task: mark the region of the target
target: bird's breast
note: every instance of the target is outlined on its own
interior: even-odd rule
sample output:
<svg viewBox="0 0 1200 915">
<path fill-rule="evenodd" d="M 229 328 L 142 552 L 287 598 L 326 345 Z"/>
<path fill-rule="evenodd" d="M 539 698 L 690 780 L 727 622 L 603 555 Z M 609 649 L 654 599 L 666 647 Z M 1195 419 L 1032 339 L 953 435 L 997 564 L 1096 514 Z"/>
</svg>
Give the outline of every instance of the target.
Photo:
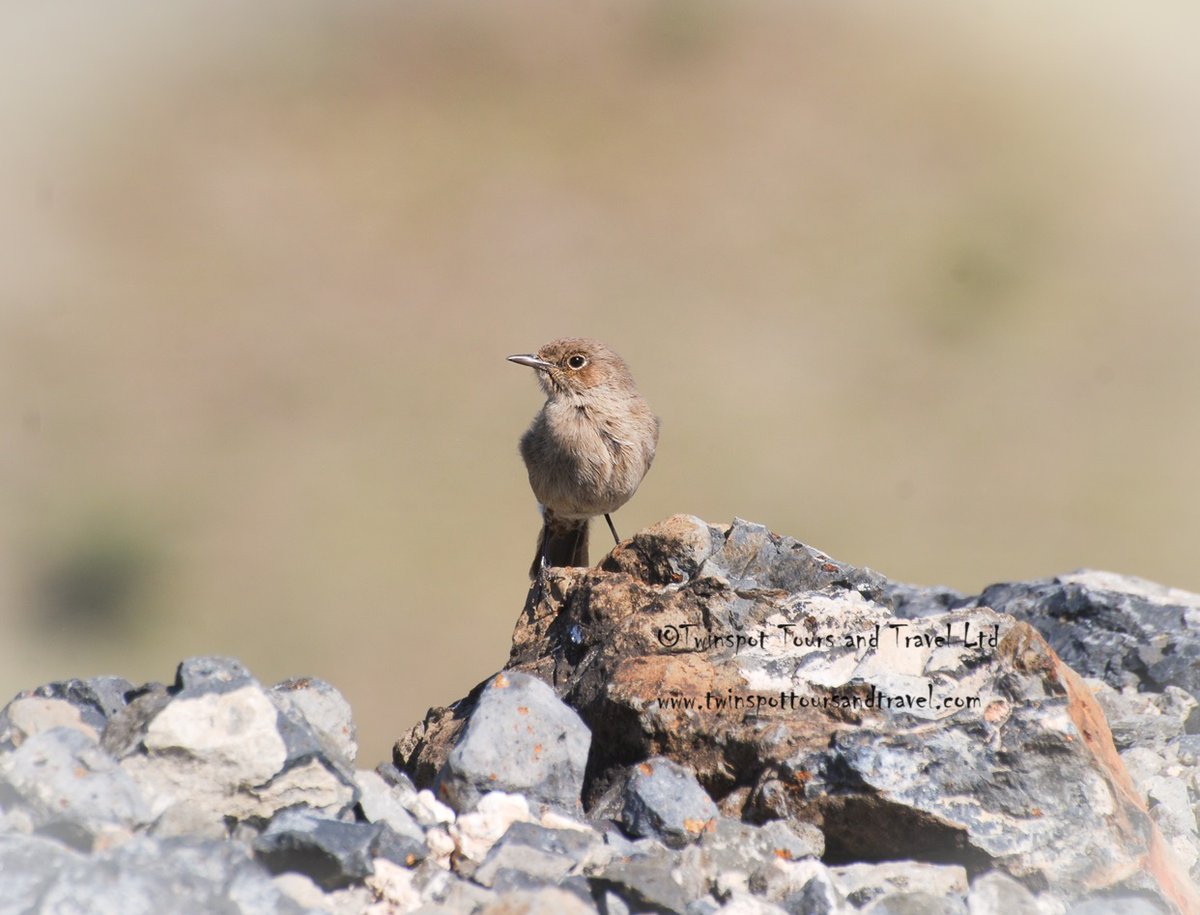
<svg viewBox="0 0 1200 915">
<path fill-rule="evenodd" d="M 647 457 L 621 421 L 621 416 L 573 403 L 550 402 L 543 408 L 522 440 L 521 449 L 529 474 L 530 483 L 539 501 L 563 517 L 588 517 L 613 511 L 632 497 L 648 466 Z"/>
</svg>

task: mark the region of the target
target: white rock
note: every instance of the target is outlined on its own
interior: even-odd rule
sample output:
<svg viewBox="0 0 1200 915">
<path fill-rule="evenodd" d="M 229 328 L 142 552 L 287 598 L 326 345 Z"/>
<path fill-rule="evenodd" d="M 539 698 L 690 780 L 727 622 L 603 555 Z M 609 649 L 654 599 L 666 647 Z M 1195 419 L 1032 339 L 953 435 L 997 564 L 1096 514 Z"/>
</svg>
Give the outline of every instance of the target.
<svg viewBox="0 0 1200 915">
<path fill-rule="evenodd" d="M 742 870 L 726 870 L 717 875 L 715 882 L 715 889 L 718 896 L 722 898 L 736 893 L 749 894 L 749 876 Z"/>
<path fill-rule="evenodd" d="M 207 693 L 191 698 L 175 700 L 166 706 L 148 725 L 143 742 L 148 752 L 184 752 L 195 760 L 204 762 L 214 777 L 222 778 L 226 784 L 263 783 L 280 770 L 286 759 L 286 746 L 277 729 L 278 709 L 257 685 L 248 685 L 243 688 L 224 693 Z"/>
<path fill-rule="evenodd" d="M 414 911 L 422 905 L 421 896 L 414 884 L 414 876 L 412 871 L 404 868 L 387 859 L 378 858 L 373 861 L 374 873 L 365 879 L 365 884 L 374 894 L 377 901 L 365 911 L 370 915 L 397 915 Z"/>
<path fill-rule="evenodd" d="M 519 821 L 525 822 L 531 819 L 529 806 L 524 796 L 497 792 L 490 792 L 482 797 L 473 811 L 459 816 L 449 829 L 461 856 L 473 861 L 481 862 L 495 843 L 507 830 L 512 823 Z"/>
<path fill-rule="evenodd" d="M 876 864 L 860 863 L 830 869 L 830 874 L 839 892 L 854 905 L 862 907 L 879 896 L 895 892 L 921 892 L 940 897 L 954 895 L 965 896 L 969 887 L 965 867 L 954 865 L 937 865 L 916 861 L 890 861 Z"/>
<path fill-rule="evenodd" d="M 1146 780 L 1145 787 L 1149 801 L 1154 805 L 1152 812 L 1162 825 L 1170 824 L 1169 834 L 1195 835 L 1197 831 L 1197 821 L 1191 807 L 1186 783 L 1181 779 L 1162 776 L 1155 776 Z"/>
<path fill-rule="evenodd" d="M 436 864 L 444 869 L 449 869 L 451 857 L 456 848 L 455 841 L 445 829 L 439 826 L 429 827 L 426 833 L 426 843 L 429 850 L 429 858 Z"/>
<path fill-rule="evenodd" d="M 328 895 L 307 876 L 296 872 L 285 872 L 272 878 L 272 882 L 280 892 L 303 907 L 327 912 L 334 913 L 333 902 Z"/>
<path fill-rule="evenodd" d="M 989 871 L 976 879 L 971 885 L 968 906 L 970 915 L 1041 915 L 1041 909 L 1032 893 L 1016 880 L 1007 874 L 1000 871 Z"/>
<path fill-rule="evenodd" d="M 453 823 L 455 819 L 455 813 L 453 809 L 437 800 L 431 791 L 426 788 L 417 793 L 415 798 L 407 808 L 421 826 L 426 827 Z"/>
<path fill-rule="evenodd" d="M 555 887 L 548 887 L 543 889 L 506 893 L 500 898 L 484 906 L 478 915 L 541 915 L 594 915 L 596 910 L 571 892 Z"/>
<path fill-rule="evenodd" d="M 1121 759 L 1134 782 L 1144 794 L 1146 781 L 1160 773 L 1165 765 L 1165 761 L 1161 756 L 1150 749 L 1142 747 L 1131 747 L 1120 754 Z"/>
<path fill-rule="evenodd" d="M 82 732 L 95 741 L 99 741 L 99 735 L 93 727 L 82 720 L 79 708 L 65 700 L 39 697 L 26 697 L 13 700 L 7 707 L 7 715 L 12 729 L 11 738 L 16 747 L 29 737 L 55 727 L 68 727 Z"/>
<path fill-rule="evenodd" d="M 539 819 L 539 825 L 549 829 L 567 829 L 586 832 L 594 832 L 592 828 L 585 823 L 547 808 L 542 813 Z"/>
<path fill-rule="evenodd" d="M 175 699 L 150 721 L 143 741 L 146 751 L 125 756 L 120 765 L 144 790 L 156 815 L 166 814 L 164 831 L 194 831 L 205 832 L 229 817 L 244 820 L 254 817 L 269 819 L 276 811 L 301 802 L 323 812 L 337 812 L 351 802 L 354 791 L 314 759 L 281 774 L 288 752 L 278 728 L 279 710 L 258 684 L 250 683 L 238 689 Z"/>
<path fill-rule="evenodd" d="M 777 858 L 771 861 L 766 871 L 766 897 L 772 901 L 780 901 L 791 895 L 801 892 L 811 881 L 816 880 L 825 887 L 824 893 L 841 905 L 841 897 L 828 867 L 816 859 L 785 860 Z"/>
<path fill-rule="evenodd" d="M 258 799 L 263 809 L 273 812 L 300 804 L 305 805 L 319 812 L 334 815 L 350 804 L 353 798 L 353 788 L 333 775 L 326 767 L 316 760 L 310 760 L 283 773 L 264 786 L 246 788 L 247 794 Z"/>
</svg>

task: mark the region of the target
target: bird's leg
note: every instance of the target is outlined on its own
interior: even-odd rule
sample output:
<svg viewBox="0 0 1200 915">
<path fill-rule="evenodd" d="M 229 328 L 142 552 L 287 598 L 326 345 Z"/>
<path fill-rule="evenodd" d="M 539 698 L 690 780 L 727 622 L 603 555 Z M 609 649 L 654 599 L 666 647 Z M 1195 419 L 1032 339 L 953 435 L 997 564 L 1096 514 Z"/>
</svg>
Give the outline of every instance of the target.
<svg viewBox="0 0 1200 915">
<path fill-rule="evenodd" d="M 538 540 L 537 551 L 531 573 L 532 584 L 527 599 L 527 607 L 531 612 L 536 605 L 541 602 L 545 592 L 548 568 L 547 547 L 548 531 L 545 522 Z"/>
<path fill-rule="evenodd" d="M 618 544 L 621 542 L 609 513 L 605 513 L 604 517 L 614 538 L 614 542 Z"/>
</svg>

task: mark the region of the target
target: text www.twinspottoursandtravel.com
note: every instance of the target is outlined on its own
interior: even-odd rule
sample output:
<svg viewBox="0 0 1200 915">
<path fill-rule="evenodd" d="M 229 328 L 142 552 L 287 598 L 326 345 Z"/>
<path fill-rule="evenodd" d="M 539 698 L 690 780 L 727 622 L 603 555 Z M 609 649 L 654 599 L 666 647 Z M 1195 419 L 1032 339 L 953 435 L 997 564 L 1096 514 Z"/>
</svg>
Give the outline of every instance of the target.
<svg viewBox="0 0 1200 915">
<path fill-rule="evenodd" d="M 706 691 L 702 696 L 661 696 L 656 700 L 659 708 L 666 710 L 690 710 L 720 713 L 738 712 L 759 714 L 824 709 L 835 709 L 951 711 L 979 708 L 982 700 L 977 696 L 952 694 L 936 695 L 930 683 L 924 693 L 888 693 L 870 685 L 864 690 L 851 693 L 799 693 L 793 690 L 766 693 L 750 692 L 736 692 L 731 689 L 721 692 Z"/>
</svg>

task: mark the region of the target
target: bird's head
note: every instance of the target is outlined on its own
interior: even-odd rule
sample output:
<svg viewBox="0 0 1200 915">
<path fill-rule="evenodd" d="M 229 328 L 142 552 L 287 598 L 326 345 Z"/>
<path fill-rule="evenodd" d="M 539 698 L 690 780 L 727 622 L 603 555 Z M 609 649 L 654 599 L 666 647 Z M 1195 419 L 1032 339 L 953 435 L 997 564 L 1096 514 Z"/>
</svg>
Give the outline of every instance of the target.
<svg viewBox="0 0 1200 915">
<path fill-rule="evenodd" d="M 509 361 L 535 369 L 539 383 L 548 397 L 580 395 L 603 388 L 622 389 L 633 388 L 633 380 L 622 358 L 601 342 L 586 338 L 563 338 L 549 342 L 532 354 L 520 354 L 507 357 Z"/>
</svg>

